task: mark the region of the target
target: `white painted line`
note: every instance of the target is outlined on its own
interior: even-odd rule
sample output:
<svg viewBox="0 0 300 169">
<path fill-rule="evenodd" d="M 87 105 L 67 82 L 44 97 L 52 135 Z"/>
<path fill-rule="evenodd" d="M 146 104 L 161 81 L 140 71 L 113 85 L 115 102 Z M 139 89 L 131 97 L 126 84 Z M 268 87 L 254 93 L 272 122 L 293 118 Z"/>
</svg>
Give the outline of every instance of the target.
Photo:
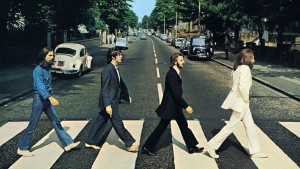
<svg viewBox="0 0 300 169">
<path fill-rule="evenodd" d="M 300 122 L 280 122 L 280 124 L 296 135 L 296 136 L 300 138 Z"/>
<path fill-rule="evenodd" d="M 156 69 L 157 78 L 160 78 L 160 74 L 159 69 L 157 66 Z"/>
<path fill-rule="evenodd" d="M 157 66 L 158 62 L 157 58 L 155 58 L 155 59 L 155 63 Z"/>
<path fill-rule="evenodd" d="M 29 122 L 9 122 L 7 123 L 2 126 L 1 125 L 0 132 L 0 146 L 1 146 L 6 142 L 22 131 L 26 128 Z"/>
<path fill-rule="evenodd" d="M 157 56 L 154 50 L 154 55 L 156 59 L 157 57 Z"/>
<path fill-rule="evenodd" d="M 126 149 L 125 145 L 123 143 L 119 138 L 116 133 L 114 129 L 110 132 L 110 133 L 108 138 L 107 138 L 106 142 L 101 149 L 100 152 L 97 157 L 93 164 L 92 168 L 95 169 L 122 169 L 126 168 L 131 169 L 135 168 L 135 164 L 137 156 L 137 153 L 128 152 Z M 133 144 L 136 145 L 140 144 L 140 139 L 143 126 L 143 120 L 123 120 L 125 127 L 132 135 L 136 140 L 137 141 Z"/>
<path fill-rule="evenodd" d="M 159 83 L 157 84 L 159 99 L 159 105 L 161 103 L 163 95 L 163 92 L 161 83 Z"/>
<path fill-rule="evenodd" d="M 292 169 L 299 169 L 299 168 L 296 163 L 289 158 L 269 137 L 263 132 L 260 128 L 256 127 L 259 140 L 260 140 L 261 151 L 266 153 L 269 155 L 268 158 L 251 158 L 258 168 L 267 169 L 281 169 L 285 168 Z M 234 133 L 234 134 L 238 140 L 247 152 L 249 153 L 248 147 L 248 143 L 246 135 L 245 129 L 242 123 L 241 122 L 238 126 L 238 127 Z"/>
<path fill-rule="evenodd" d="M 37 143 L 32 147 L 33 153 L 34 151 L 35 156 L 31 157 L 22 157 L 17 161 L 9 168 L 13 169 L 32 169 L 51 168 L 51 167 L 59 157 L 63 154 L 64 150 L 53 128 L 45 137 L 44 137 Z M 63 121 L 61 123 L 64 128 L 67 132 L 72 138 L 75 138 L 88 122 L 89 121 Z"/>
<path fill-rule="evenodd" d="M 187 151 L 185 143 L 183 139 L 179 128 L 175 120 L 172 120 L 171 123 L 172 138 L 174 155 L 174 160 L 175 168 L 178 169 L 193 169 L 197 168 L 206 169 L 218 169 L 218 167 L 216 161 L 203 153 L 199 153 L 189 154 Z M 199 147 L 203 147 L 208 144 L 205 136 L 198 120 L 189 120 L 188 123 L 190 129 L 193 129 L 193 132 L 199 143 L 198 145 Z"/>
</svg>

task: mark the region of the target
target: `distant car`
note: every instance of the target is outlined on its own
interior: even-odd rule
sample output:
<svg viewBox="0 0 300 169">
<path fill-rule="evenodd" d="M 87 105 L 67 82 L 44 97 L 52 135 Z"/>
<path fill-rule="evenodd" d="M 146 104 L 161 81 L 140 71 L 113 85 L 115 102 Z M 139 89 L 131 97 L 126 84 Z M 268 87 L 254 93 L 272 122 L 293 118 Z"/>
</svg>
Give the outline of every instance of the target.
<svg viewBox="0 0 300 169">
<path fill-rule="evenodd" d="M 127 50 L 128 48 L 128 43 L 126 38 L 117 38 L 116 41 L 116 45 L 115 46 L 121 50 Z"/>
<path fill-rule="evenodd" d="M 190 59 L 197 58 L 204 58 L 210 60 L 214 53 L 213 45 L 208 41 L 211 39 L 205 36 L 192 36 L 190 40 L 190 44 L 188 48 L 188 56 Z"/>
<path fill-rule="evenodd" d="M 160 37 L 161 40 L 166 41 L 167 41 L 167 34 L 161 34 Z"/>
<path fill-rule="evenodd" d="M 188 47 L 190 43 L 191 42 L 186 40 L 182 43 L 184 44 L 180 47 L 180 52 L 184 54 L 185 55 L 189 54 L 188 53 Z"/>
<path fill-rule="evenodd" d="M 170 43 L 171 43 L 174 37 L 169 35 L 167 38 L 167 42 Z"/>
<path fill-rule="evenodd" d="M 140 39 L 142 40 L 146 40 L 147 38 L 147 37 L 145 33 L 144 33 L 140 35 Z"/>
<path fill-rule="evenodd" d="M 174 43 L 175 48 L 180 48 L 183 44 L 183 43 L 185 40 L 185 38 L 176 38 L 175 42 Z"/>
<path fill-rule="evenodd" d="M 91 70 L 92 68 L 93 57 L 88 54 L 86 47 L 80 44 L 74 43 L 64 43 L 57 46 L 54 51 L 55 53 L 54 65 L 52 67 L 51 71 L 52 73 L 65 74 L 77 74 L 78 77 L 82 76 L 82 73 L 87 70 Z"/>
</svg>

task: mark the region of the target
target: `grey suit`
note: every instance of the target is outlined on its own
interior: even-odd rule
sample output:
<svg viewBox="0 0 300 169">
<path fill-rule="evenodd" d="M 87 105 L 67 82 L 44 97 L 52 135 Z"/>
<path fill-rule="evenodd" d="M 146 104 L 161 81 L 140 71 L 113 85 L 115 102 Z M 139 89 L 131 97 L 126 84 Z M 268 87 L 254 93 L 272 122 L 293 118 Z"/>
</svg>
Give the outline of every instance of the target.
<svg viewBox="0 0 300 169">
<path fill-rule="evenodd" d="M 128 91 L 126 85 L 120 75 L 120 82 L 115 66 L 111 63 L 105 66 L 101 74 L 101 90 L 99 100 L 99 107 L 101 110 L 94 121 L 86 142 L 93 145 L 102 146 L 107 138 L 113 126 L 120 139 L 124 142 L 127 147 L 131 146 L 135 141 L 135 140 L 125 127 L 120 116 L 119 111 L 119 104 L 121 100 L 129 101 L 129 96 Z M 112 110 L 112 116 L 111 119 L 107 113 L 106 114 L 105 108 L 111 104 Z"/>
</svg>

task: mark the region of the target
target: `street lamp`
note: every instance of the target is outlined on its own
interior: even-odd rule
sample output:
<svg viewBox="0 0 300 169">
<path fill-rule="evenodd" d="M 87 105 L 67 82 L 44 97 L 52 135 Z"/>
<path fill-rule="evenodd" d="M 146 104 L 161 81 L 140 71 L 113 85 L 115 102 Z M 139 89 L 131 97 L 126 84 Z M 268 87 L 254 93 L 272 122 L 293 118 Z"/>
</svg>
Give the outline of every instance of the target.
<svg viewBox="0 0 300 169">
<path fill-rule="evenodd" d="M 198 31 L 200 34 L 200 14 L 201 8 L 200 7 L 201 3 L 200 5 L 200 0 L 198 0 Z"/>
</svg>

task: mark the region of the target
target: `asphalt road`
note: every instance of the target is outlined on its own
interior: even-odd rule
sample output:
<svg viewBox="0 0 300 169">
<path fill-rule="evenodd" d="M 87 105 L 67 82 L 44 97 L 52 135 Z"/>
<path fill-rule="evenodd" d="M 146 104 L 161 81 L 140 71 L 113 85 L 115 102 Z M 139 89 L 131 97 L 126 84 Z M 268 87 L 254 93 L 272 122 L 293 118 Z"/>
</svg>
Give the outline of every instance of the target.
<svg viewBox="0 0 300 169">
<path fill-rule="evenodd" d="M 153 36 L 144 41 L 132 36 L 129 49 L 123 51 L 123 61 L 119 67 L 121 75 L 127 86 L 133 101 L 132 105 L 120 104 L 120 113 L 124 120 L 143 121 L 139 144 L 142 145 L 156 126 L 159 120 L 154 112 L 159 103 L 158 83 L 164 87 L 165 75 L 169 68 L 169 58 L 172 53 L 179 50 Z M 228 120 L 230 116 L 230 111 L 222 110 L 220 106 L 230 90 L 229 85 L 230 69 L 215 62 L 202 60 L 192 61 L 185 59 L 186 63 L 181 72 L 183 83 L 184 97 L 195 112 L 191 115 L 185 114 L 188 121 L 197 121 L 202 128 L 205 141 L 209 139 L 225 125 L 224 120 Z M 254 120 L 260 130 L 269 137 L 271 141 L 277 145 L 292 162 L 298 169 L 300 165 L 300 138 L 279 123 L 284 122 L 293 122 L 299 125 L 300 117 L 299 102 L 293 100 L 254 81 L 251 92 L 251 109 Z M 54 82 L 54 95 L 60 102 L 58 113 L 62 121 L 88 121 L 75 139 L 84 142 L 91 126 L 90 121 L 98 112 L 97 104 L 100 88 L 100 73 L 105 65 L 107 48 L 100 47 L 93 52 L 96 67 L 79 78 L 67 77 L 63 76 Z M 247 149 L 244 149 L 238 134 L 230 136 L 223 144 L 218 152 L 221 158 L 213 161 L 220 169 L 262 168 L 268 168 L 266 164 L 262 167 L 247 155 Z M 177 168 L 176 155 L 173 132 L 173 128 L 169 127 L 162 137 L 157 147 L 159 158 L 149 157 L 138 153 L 133 166 L 138 169 L 159 168 L 165 169 Z M 95 158 L 105 152 L 82 148 L 82 149 L 62 154 L 54 163 L 51 168 L 92 168 Z M 0 109 L 1 127 L 10 122 L 28 121 L 31 112 L 32 92 Z M 0 148 L 1 157 L 0 168 L 8 168 L 21 158 L 16 154 L 17 142 L 21 133 L 17 133 L 14 137 L 4 143 Z M 32 145 L 34 145 L 52 129 L 47 118 L 44 114 L 33 136 Z M 281 155 L 266 151 L 273 157 L 263 163 L 271 164 L 283 159 L 275 159 Z M 125 159 L 122 168 L 132 168 L 126 165 L 126 156 L 114 156 L 115 159 Z M 195 168 L 207 168 L 205 162 Z M 107 164 L 107 168 L 116 168 L 111 164 Z M 194 128 L 191 128 L 195 135 L 199 135 Z M 289 164 L 282 161 L 282 166 L 289 166 Z M 186 166 L 194 166 L 186 160 Z M 200 142 L 199 146 L 206 146 Z M 263 143 L 262 148 L 268 146 Z M 184 144 L 178 147 L 184 148 Z"/>
</svg>

